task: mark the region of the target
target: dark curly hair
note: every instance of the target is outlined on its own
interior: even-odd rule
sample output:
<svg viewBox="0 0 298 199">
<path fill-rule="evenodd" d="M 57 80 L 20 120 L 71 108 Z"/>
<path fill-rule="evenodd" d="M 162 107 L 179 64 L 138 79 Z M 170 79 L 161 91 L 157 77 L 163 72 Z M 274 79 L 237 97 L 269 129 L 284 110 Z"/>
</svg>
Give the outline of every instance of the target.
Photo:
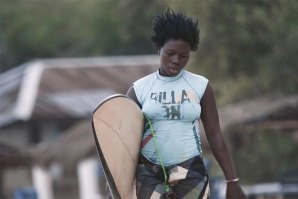
<svg viewBox="0 0 298 199">
<path fill-rule="evenodd" d="M 198 21 L 186 16 L 181 13 L 174 13 L 174 11 L 168 8 L 162 15 L 156 16 L 153 22 L 153 27 L 154 35 L 149 39 L 154 43 L 156 48 L 159 49 L 169 40 L 173 39 L 175 40 L 180 39 L 190 44 L 190 50 L 194 51 L 197 50 L 199 43 L 199 32 Z"/>
</svg>

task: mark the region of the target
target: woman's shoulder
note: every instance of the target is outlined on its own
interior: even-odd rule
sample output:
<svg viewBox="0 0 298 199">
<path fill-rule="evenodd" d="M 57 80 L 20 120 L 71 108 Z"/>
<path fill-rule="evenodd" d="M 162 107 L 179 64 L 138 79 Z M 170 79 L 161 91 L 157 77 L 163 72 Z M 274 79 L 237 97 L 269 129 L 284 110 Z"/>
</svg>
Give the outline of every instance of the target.
<svg viewBox="0 0 298 199">
<path fill-rule="evenodd" d="M 191 85 L 198 94 L 198 96 L 202 97 L 205 91 L 209 81 L 207 78 L 201 75 L 196 74 L 188 71 L 186 71 L 185 74 L 185 81 L 187 81 L 189 85 Z"/>
<path fill-rule="evenodd" d="M 149 80 L 157 78 L 156 77 L 156 72 L 154 72 L 152 73 L 147 75 L 135 81 L 134 84 L 139 84 L 140 83 L 147 82 Z"/>
<path fill-rule="evenodd" d="M 206 82 L 208 82 L 208 80 L 205 76 L 201 75 L 188 71 L 185 70 L 185 74 L 184 72 L 185 78 L 193 80 L 201 81 Z"/>
</svg>

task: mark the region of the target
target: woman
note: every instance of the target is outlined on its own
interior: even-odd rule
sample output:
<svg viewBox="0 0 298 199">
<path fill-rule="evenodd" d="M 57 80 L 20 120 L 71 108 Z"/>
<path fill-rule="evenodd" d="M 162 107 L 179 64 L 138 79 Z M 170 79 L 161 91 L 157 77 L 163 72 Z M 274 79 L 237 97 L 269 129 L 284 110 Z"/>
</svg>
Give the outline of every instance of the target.
<svg viewBox="0 0 298 199">
<path fill-rule="evenodd" d="M 159 70 L 136 81 L 126 94 L 135 101 L 141 108 L 146 118 L 146 123 L 142 141 L 140 158 L 136 174 L 137 182 L 137 198 L 141 199 L 158 198 L 177 198 L 182 199 L 209 198 L 209 182 L 207 173 L 203 163 L 199 131 L 199 120 L 201 119 L 211 148 L 215 157 L 222 169 L 227 180 L 227 198 L 242 199 L 245 197 L 238 183 L 238 179 L 232 165 L 228 150 L 223 139 L 220 128 L 217 109 L 211 85 L 205 77 L 188 72 L 184 69 L 190 57 L 190 51 L 197 51 L 199 40 L 199 31 L 197 21 L 168 9 L 165 13 L 155 18 L 153 26 L 154 34 L 150 40 L 155 44 L 160 56 L 160 65 Z"/>
</svg>

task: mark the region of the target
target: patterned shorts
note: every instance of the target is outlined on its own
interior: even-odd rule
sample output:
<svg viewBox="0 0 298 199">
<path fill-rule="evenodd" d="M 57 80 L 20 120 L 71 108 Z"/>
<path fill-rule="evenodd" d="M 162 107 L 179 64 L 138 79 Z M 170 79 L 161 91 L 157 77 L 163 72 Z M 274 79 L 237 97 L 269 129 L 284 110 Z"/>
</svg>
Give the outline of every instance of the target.
<svg viewBox="0 0 298 199">
<path fill-rule="evenodd" d="M 166 198 L 187 199 L 209 199 L 209 182 L 207 173 L 201 156 L 196 156 L 186 161 L 176 165 L 167 167 L 165 168 L 167 176 L 167 183 L 169 186 L 169 190 L 166 189 L 164 176 L 164 172 L 161 166 L 153 163 L 141 161 L 138 166 L 137 171 L 136 177 L 137 181 L 136 185 L 137 197 L 139 199 L 162 199 Z"/>
</svg>

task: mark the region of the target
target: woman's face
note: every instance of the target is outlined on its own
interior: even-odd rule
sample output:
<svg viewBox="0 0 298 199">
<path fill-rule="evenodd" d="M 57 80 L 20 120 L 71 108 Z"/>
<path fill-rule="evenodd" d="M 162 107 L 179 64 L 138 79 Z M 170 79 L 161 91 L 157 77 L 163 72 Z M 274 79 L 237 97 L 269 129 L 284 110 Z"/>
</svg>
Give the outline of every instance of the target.
<svg viewBox="0 0 298 199">
<path fill-rule="evenodd" d="M 189 59 L 190 53 L 190 45 L 186 42 L 182 40 L 168 40 L 163 46 L 160 50 L 160 65 L 161 63 L 160 70 L 160 75 L 165 76 L 174 76 L 178 75 L 183 68 L 184 68 L 187 63 Z"/>
</svg>

